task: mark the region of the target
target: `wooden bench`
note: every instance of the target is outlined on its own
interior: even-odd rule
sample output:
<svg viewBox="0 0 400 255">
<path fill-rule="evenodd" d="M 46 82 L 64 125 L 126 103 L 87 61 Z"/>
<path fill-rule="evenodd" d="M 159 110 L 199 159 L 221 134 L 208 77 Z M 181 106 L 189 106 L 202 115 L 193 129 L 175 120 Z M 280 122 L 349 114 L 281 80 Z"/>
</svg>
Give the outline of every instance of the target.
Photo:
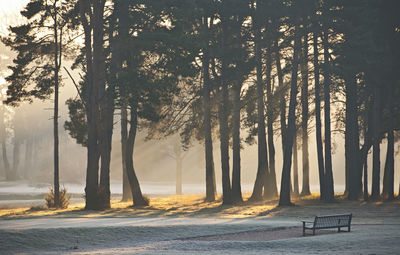
<svg viewBox="0 0 400 255">
<path fill-rule="evenodd" d="M 315 230 L 318 229 L 322 229 L 337 228 L 339 233 L 340 232 L 342 227 L 346 227 L 348 228 L 348 232 L 350 232 L 350 227 L 352 216 L 352 214 L 341 214 L 339 215 L 335 215 L 315 216 L 315 217 L 314 221 L 302 221 L 303 223 L 303 235 L 304 237 L 306 233 L 306 229 L 313 230 L 313 235 L 315 235 Z"/>
</svg>

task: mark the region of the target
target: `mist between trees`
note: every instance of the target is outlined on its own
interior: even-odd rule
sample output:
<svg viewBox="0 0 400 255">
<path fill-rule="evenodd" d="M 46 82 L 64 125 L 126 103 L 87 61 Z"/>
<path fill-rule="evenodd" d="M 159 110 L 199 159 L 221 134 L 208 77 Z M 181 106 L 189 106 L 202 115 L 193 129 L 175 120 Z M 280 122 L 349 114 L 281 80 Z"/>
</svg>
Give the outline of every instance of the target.
<svg viewBox="0 0 400 255">
<path fill-rule="evenodd" d="M 48 143 L 54 138 L 53 175 L 56 206 L 60 177 L 66 177 L 64 169 L 81 169 L 86 163 L 86 173 L 80 176 L 86 180 L 85 196 L 87 209 L 110 208 L 110 175 L 116 167 L 121 173 L 123 200 L 133 199 L 133 206 L 147 205 L 149 201 L 142 193 L 140 182 L 146 176 L 173 175 L 177 182 L 177 194 L 182 192 L 181 185 L 186 169 L 192 169 L 206 183 L 205 201 L 215 201 L 217 181 L 221 183 L 223 204 L 242 202 L 242 181 L 253 182 L 251 201 L 279 198 L 279 205 L 291 205 L 291 196 L 310 196 L 310 181 L 318 183 L 321 200 L 329 202 L 335 200 L 335 184 L 345 185 L 344 194 L 349 200 L 393 199 L 395 195 L 395 155 L 400 125 L 400 82 L 396 72 L 399 67 L 400 18 L 397 14 L 399 3 L 394 0 L 323 1 L 301 0 L 244 1 L 238 0 L 114 1 L 96 0 L 54 1 L 33 0 L 20 12 L 26 22 L 10 27 L 8 36 L 2 37 L 2 42 L 15 53 L 6 73 L 0 127 L 2 136 L 3 172 L 7 180 L 33 175 L 30 169 L 18 170 L 20 144 L 25 144 L 25 167 L 37 162 L 45 155 L 36 144 Z M 49 121 L 38 121 L 34 115 L 23 117 L 28 112 L 39 112 L 37 100 L 46 101 L 52 112 L 53 127 Z M 176 162 L 176 170 L 147 162 L 162 162 L 168 157 Z M 76 143 L 83 147 L 71 153 L 69 148 L 75 148 L 70 138 L 58 127 L 62 125 Z M 7 156 L 12 146 L 14 159 L 11 163 Z M 36 116 L 50 116 L 48 111 Z M 62 107 L 64 100 L 68 109 Z"/>
</svg>

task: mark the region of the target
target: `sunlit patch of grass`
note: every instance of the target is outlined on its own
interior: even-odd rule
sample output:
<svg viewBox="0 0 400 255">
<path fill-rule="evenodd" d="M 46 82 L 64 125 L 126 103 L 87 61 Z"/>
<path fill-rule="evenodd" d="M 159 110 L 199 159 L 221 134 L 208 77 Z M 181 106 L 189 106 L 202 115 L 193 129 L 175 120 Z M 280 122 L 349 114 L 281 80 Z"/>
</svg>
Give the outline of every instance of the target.
<svg viewBox="0 0 400 255">
<path fill-rule="evenodd" d="M 200 195 L 183 195 L 155 198 L 151 198 L 151 206 L 136 207 L 132 207 L 132 202 L 123 202 L 116 200 L 111 200 L 111 209 L 100 211 L 84 211 L 84 203 L 71 204 L 67 209 L 52 209 L 32 210 L 29 208 L 7 209 L 0 209 L 0 217 L 5 218 L 36 217 L 46 216 L 59 217 L 67 216 L 84 217 L 133 217 L 140 216 L 144 217 L 161 216 L 165 216 L 184 217 L 188 216 L 195 217 L 202 217 L 207 216 L 236 218 L 253 217 L 258 215 L 263 212 L 273 209 L 277 204 L 263 201 L 255 203 L 245 202 L 251 194 L 244 194 L 244 202 L 233 205 L 223 205 L 220 198 L 213 202 L 204 202 L 204 196 Z"/>
<path fill-rule="evenodd" d="M 77 203 L 72 205 L 68 206 L 68 208 L 60 209 L 48 209 L 44 207 L 39 210 L 34 209 L 30 208 L 26 208 L 4 209 L 0 209 L 0 217 L 3 218 L 11 218 L 30 217 L 51 216 L 60 215 L 58 214 L 72 212 L 82 210 L 84 207 L 84 203 Z"/>
<path fill-rule="evenodd" d="M 45 217 L 81 217 L 85 218 L 106 217 L 211 217 L 234 218 L 265 217 L 269 217 L 278 215 L 285 217 L 308 217 L 311 215 L 320 215 L 347 212 L 356 212 L 359 214 L 368 214 L 373 211 L 381 210 L 400 212 L 400 200 L 396 200 L 392 203 L 372 202 L 366 203 L 362 201 L 349 201 L 338 194 L 335 198 L 335 203 L 327 203 L 319 200 L 319 194 L 315 193 L 304 197 L 292 197 L 293 207 L 278 207 L 278 198 L 267 201 L 247 201 L 251 194 L 243 194 L 244 201 L 233 205 L 222 205 L 222 201 L 219 196 L 215 202 L 204 202 L 204 196 L 200 195 L 184 195 L 152 198 L 150 206 L 132 207 L 132 202 L 122 202 L 119 200 L 112 200 L 110 209 L 99 211 L 88 211 L 84 210 L 85 203 L 77 203 L 70 205 L 65 209 L 47 209 L 33 210 L 32 208 L 0 209 L 0 218 L 6 218 Z"/>
<path fill-rule="evenodd" d="M 13 209 L 0 209 L 0 217 L 9 216 L 7 217 L 12 217 L 17 215 L 21 215 L 24 212 L 30 209 L 28 208 L 17 208 Z"/>
</svg>

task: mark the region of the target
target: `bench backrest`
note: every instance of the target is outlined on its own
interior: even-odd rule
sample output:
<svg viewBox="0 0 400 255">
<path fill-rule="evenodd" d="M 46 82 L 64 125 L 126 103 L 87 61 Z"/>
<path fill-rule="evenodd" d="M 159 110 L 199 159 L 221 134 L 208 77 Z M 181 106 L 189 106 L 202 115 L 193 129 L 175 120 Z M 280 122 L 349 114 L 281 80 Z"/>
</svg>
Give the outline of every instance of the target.
<svg viewBox="0 0 400 255">
<path fill-rule="evenodd" d="M 351 221 L 352 215 L 353 214 L 342 214 L 340 215 L 335 215 L 317 216 L 315 217 L 314 226 L 316 228 L 343 227 L 349 226 Z"/>
</svg>

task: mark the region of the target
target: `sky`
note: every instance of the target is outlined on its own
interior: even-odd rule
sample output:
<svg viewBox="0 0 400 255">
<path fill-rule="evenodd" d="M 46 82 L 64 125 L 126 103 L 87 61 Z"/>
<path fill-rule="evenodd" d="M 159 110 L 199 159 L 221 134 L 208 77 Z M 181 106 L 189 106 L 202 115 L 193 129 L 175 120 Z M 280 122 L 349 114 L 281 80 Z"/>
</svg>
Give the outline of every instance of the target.
<svg viewBox="0 0 400 255">
<path fill-rule="evenodd" d="M 6 35 L 6 30 L 8 26 L 23 21 L 19 14 L 19 10 L 20 12 L 29 0 L 0 0 L 0 36 L 2 36 Z"/>
</svg>

